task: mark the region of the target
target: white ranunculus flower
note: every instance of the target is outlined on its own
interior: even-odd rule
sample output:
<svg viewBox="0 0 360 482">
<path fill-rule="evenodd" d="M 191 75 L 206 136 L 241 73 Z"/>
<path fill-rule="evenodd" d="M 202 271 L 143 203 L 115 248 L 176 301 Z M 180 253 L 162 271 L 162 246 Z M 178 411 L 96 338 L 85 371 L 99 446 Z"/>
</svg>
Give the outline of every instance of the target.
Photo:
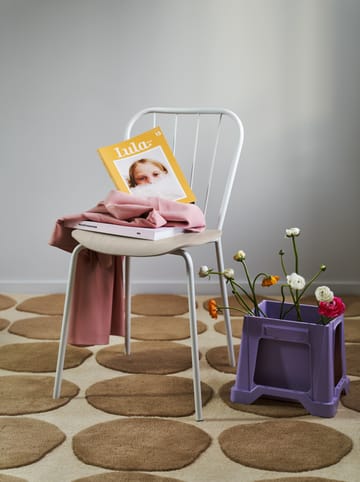
<svg viewBox="0 0 360 482">
<path fill-rule="evenodd" d="M 201 266 L 198 275 L 199 273 L 199 277 L 205 278 L 206 277 L 209 275 L 209 270 L 208 266 L 204 265 L 202 266 Z"/>
<path fill-rule="evenodd" d="M 294 272 L 290 275 L 287 276 L 287 282 L 290 286 L 292 289 L 301 290 L 305 287 L 306 283 L 305 279 L 301 276 Z"/>
<path fill-rule="evenodd" d="M 330 302 L 332 301 L 334 297 L 334 293 L 331 291 L 329 287 L 325 286 L 318 286 L 320 287 L 316 288 L 315 293 L 316 300 L 319 302 Z"/>
<path fill-rule="evenodd" d="M 229 268 L 228 268 L 226 269 L 225 269 L 223 273 L 226 278 L 228 279 L 232 279 L 234 278 L 234 274 L 235 274 L 233 269 Z"/>
<path fill-rule="evenodd" d="M 290 228 L 286 229 L 286 236 L 289 237 L 295 236 L 299 236 L 300 232 L 300 229 L 296 227 L 292 227 L 294 228 Z"/>
</svg>

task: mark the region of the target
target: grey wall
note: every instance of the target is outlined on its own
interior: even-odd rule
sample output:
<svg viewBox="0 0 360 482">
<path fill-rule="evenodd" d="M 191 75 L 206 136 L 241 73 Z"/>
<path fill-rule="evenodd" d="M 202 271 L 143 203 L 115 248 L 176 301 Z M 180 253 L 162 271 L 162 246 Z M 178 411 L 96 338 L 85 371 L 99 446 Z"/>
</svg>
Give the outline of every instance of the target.
<svg viewBox="0 0 360 482">
<path fill-rule="evenodd" d="M 63 289 L 70 255 L 47 245 L 56 218 L 94 206 L 113 186 L 96 153 L 96 148 L 122 140 L 126 120 L 138 110 L 150 105 L 203 106 L 223 106 L 236 111 L 243 120 L 246 136 L 241 165 L 225 229 L 226 264 L 232 264 L 232 254 L 239 249 L 246 250 L 252 271 L 279 271 L 278 249 L 285 246 L 284 228 L 295 226 L 303 228 L 300 246 L 302 273 L 309 277 L 322 262 L 330 266 L 321 280 L 341 290 L 359 292 L 359 252 L 360 54 L 360 4 L 358 0 L 80 0 L 0 0 L 0 55 L 1 69 L 0 110 L 1 215 L 0 292 L 49 292 Z M 135 265 L 136 290 L 163 290 L 184 292 L 181 267 L 166 260 L 159 266 L 148 261 L 142 271 Z M 195 265 L 212 264 L 208 252 L 195 256 Z M 204 292 L 212 290 L 212 284 L 202 280 Z"/>
</svg>

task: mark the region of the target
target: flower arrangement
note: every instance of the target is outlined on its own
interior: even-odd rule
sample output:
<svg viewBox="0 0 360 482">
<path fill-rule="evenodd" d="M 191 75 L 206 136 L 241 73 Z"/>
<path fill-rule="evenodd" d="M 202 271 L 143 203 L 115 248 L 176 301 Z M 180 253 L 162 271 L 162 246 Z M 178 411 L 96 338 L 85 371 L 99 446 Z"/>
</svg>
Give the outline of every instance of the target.
<svg viewBox="0 0 360 482">
<path fill-rule="evenodd" d="M 225 277 L 227 283 L 230 285 L 232 293 L 238 304 L 238 308 L 230 307 L 250 316 L 266 316 L 260 308 L 256 292 L 256 284 L 261 278 L 261 287 L 271 287 L 277 284 L 280 280 L 280 276 L 262 272 L 258 273 L 253 279 L 251 279 L 246 260 L 246 254 L 243 250 L 239 250 L 233 257 L 235 261 L 240 262 L 244 271 L 247 283 L 247 287 L 245 287 L 235 280 L 235 274 L 233 269 L 228 268 L 221 272 L 217 272 L 205 266 L 201 266 L 199 272 L 199 276 L 203 278 L 209 277 L 214 274 Z M 299 259 L 297 247 L 297 239 L 300 234 L 300 229 L 296 227 L 285 230 L 285 237 L 291 240 L 294 259 L 294 270 L 289 274 L 285 264 L 285 252 L 282 250 L 279 251 L 281 266 L 286 281 L 280 285 L 281 295 L 282 299 L 280 309 L 280 319 L 284 318 L 290 310 L 295 309 L 298 321 L 302 321 L 301 316 L 300 304 L 304 295 L 309 289 L 322 272 L 326 270 L 326 265 L 321 265 L 318 271 L 307 282 L 303 276 L 299 274 Z M 326 325 L 332 319 L 344 313 L 345 309 L 345 305 L 340 297 L 335 296 L 328 286 L 319 286 L 315 291 L 315 297 L 318 307 L 319 317 L 319 323 Z M 211 299 L 208 304 L 208 310 L 212 318 L 217 318 L 218 313 L 225 309 L 231 309 L 228 307 L 219 306 L 215 300 Z M 287 292 L 292 302 L 290 309 L 285 307 L 285 299 Z"/>
</svg>

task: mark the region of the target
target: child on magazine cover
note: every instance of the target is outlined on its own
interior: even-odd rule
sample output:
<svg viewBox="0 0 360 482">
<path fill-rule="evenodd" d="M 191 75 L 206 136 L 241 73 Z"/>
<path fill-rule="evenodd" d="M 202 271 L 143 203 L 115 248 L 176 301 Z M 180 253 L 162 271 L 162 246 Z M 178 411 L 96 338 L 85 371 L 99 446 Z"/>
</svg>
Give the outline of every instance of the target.
<svg viewBox="0 0 360 482">
<path fill-rule="evenodd" d="M 157 196 L 169 199 L 176 199 L 184 197 L 184 192 L 179 185 L 177 181 L 169 172 L 166 166 L 160 162 L 152 159 L 145 158 L 136 161 L 130 166 L 129 170 L 128 183 L 132 193 L 144 196 Z"/>
</svg>

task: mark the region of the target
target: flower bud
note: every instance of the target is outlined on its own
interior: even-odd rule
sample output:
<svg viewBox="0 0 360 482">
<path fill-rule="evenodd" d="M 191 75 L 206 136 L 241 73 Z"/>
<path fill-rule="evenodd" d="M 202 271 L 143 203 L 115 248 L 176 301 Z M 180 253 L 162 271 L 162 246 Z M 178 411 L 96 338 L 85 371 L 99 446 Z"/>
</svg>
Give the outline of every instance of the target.
<svg viewBox="0 0 360 482">
<path fill-rule="evenodd" d="M 225 278 L 229 279 L 233 279 L 234 277 L 234 270 L 230 268 L 228 268 L 224 270 L 223 274 L 225 277 Z"/>
<path fill-rule="evenodd" d="M 240 251 L 237 251 L 233 257 L 234 260 L 236 261 L 240 261 L 240 262 L 244 260 L 246 257 L 246 253 L 242 250 L 238 250 Z"/>
<path fill-rule="evenodd" d="M 208 276 L 209 276 L 210 272 L 209 268 L 207 267 L 209 266 L 204 265 L 202 266 L 201 266 L 198 275 L 199 273 L 199 277 L 204 278 Z"/>
</svg>

